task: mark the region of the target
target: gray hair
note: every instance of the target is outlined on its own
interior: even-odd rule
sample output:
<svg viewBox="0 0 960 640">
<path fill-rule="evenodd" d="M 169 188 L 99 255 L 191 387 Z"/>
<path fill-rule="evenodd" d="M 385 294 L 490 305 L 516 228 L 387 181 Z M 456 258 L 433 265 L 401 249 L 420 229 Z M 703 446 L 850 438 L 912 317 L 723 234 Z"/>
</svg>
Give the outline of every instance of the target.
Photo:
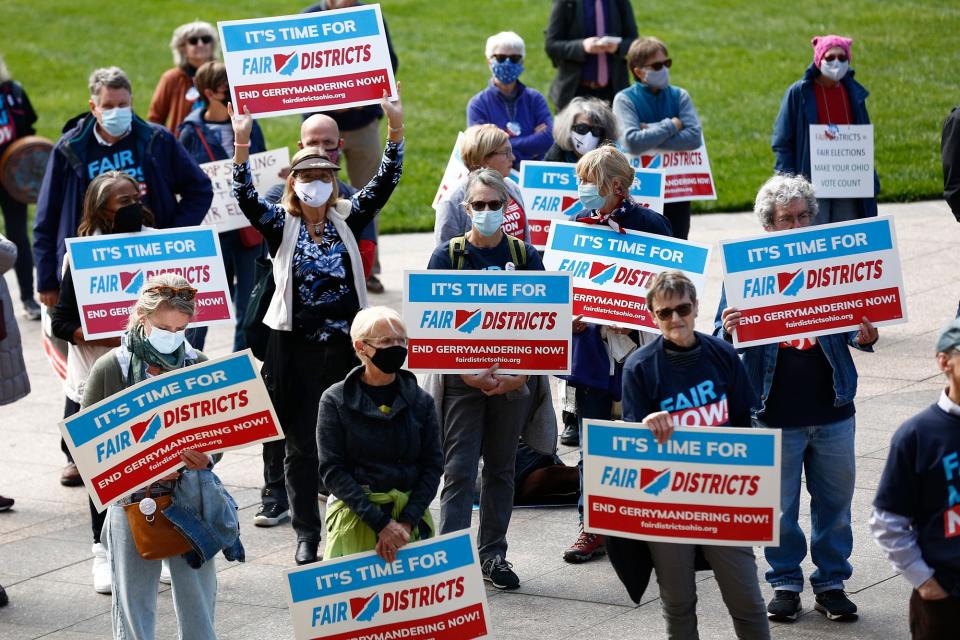
<svg viewBox="0 0 960 640">
<path fill-rule="evenodd" d="M 815 218 L 818 212 L 818 204 L 812 184 L 803 175 L 780 174 L 772 177 L 765 182 L 757 194 L 754 206 L 754 211 L 759 221 L 764 228 L 773 228 L 777 207 L 787 208 L 794 200 L 803 199 L 811 216 Z"/>
<path fill-rule="evenodd" d="M 0 82 L 6 82 L 12 79 L 4 60 L 3 56 L 0 54 Z"/>
<path fill-rule="evenodd" d="M 658 274 L 648 290 L 646 296 L 646 306 L 648 311 L 654 312 L 654 300 L 658 295 L 665 296 L 682 298 L 685 294 L 689 296 L 692 303 L 697 303 L 697 294 L 696 289 L 692 281 L 685 275 L 681 271 L 665 271 Z"/>
<path fill-rule="evenodd" d="M 479 184 L 489 187 L 497 191 L 502 202 L 506 203 L 511 199 L 503 177 L 498 171 L 488 168 L 482 168 L 471 172 L 467 178 L 464 193 L 464 199 L 463 206 L 467 207 L 473 189 Z"/>
<path fill-rule="evenodd" d="M 525 43 L 521 36 L 514 32 L 510 31 L 505 31 L 492 35 L 487 39 L 485 49 L 485 57 L 489 59 L 494 54 L 494 50 L 501 47 L 511 51 L 517 51 L 520 55 L 525 57 Z"/>
<path fill-rule="evenodd" d="M 614 141 L 619 138 L 619 129 L 618 122 L 610 106 L 603 100 L 591 97 L 576 97 L 554 118 L 553 137 L 558 146 L 567 151 L 572 151 L 574 146 L 570 136 L 577 117 L 581 115 L 586 115 L 594 126 L 602 126 L 604 133 L 604 139 Z"/>
<path fill-rule="evenodd" d="M 123 70 L 116 66 L 95 69 L 91 74 L 88 82 L 91 99 L 99 106 L 99 99 L 101 91 L 105 88 L 116 89 L 126 89 L 132 96 L 132 86 L 127 76 Z"/>
<path fill-rule="evenodd" d="M 158 310 L 165 308 L 179 311 L 193 318 L 196 313 L 196 299 L 190 300 L 184 300 L 178 297 L 170 298 L 163 297 L 151 288 L 158 287 L 187 288 L 192 286 L 187 279 L 176 273 L 167 272 L 154 275 L 147 280 L 141 290 L 138 300 L 132 308 L 128 319 L 127 330 L 132 329 Z"/>
<path fill-rule="evenodd" d="M 187 39 L 194 36 L 210 35 L 213 38 L 211 59 L 217 59 L 219 48 L 217 32 L 211 24 L 203 21 L 195 21 L 178 26 L 174 31 L 169 45 L 173 55 L 174 66 L 180 67 L 186 64 L 185 48 Z"/>
<path fill-rule="evenodd" d="M 392 308 L 384 306 L 375 306 L 360 310 L 355 317 L 351 325 L 350 334 L 352 341 L 364 341 L 375 336 L 375 328 L 382 322 L 391 328 L 396 336 L 406 338 L 407 333 L 400 314 Z"/>
</svg>

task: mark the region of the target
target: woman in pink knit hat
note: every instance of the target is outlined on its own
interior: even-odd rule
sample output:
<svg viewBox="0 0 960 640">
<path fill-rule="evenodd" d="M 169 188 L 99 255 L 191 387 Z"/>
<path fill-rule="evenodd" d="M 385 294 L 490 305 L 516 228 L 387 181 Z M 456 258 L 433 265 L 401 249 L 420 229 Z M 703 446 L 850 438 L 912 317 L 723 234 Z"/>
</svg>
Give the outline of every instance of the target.
<svg viewBox="0 0 960 640">
<path fill-rule="evenodd" d="M 835 35 L 812 37 L 813 61 L 801 79 L 790 86 L 784 95 L 774 127 L 772 147 L 776 157 L 775 170 L 776 174 L 799 174 L 811 180 L 810 142 L 809 129 L 810 124 L 859 125 L 871 124 L 865 102 L 869 92 L 854 79 L 854 71 L 850 67 L 852 60 L 851 39 Z M 874 196 L 869 198 L 818 198 L 819 214 L 815 223 L 820 224 L 870 217 L 877 214 L 876 195 L 879 191 L 879 179 L 874 171 Z"/>
</svg>

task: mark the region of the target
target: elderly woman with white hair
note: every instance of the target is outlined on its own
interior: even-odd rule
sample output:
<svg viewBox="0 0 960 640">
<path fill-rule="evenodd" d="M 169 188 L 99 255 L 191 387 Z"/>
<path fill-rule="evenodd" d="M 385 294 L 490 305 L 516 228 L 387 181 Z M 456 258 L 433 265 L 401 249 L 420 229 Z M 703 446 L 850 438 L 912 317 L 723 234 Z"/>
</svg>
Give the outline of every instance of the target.
<svg viewBox="0 0 960 640">
<path fill-rule="evenodd" d="M 855 479 L 855 399 L 858 375 L 850 349 L 871 352 L 880 334 L 865 315 L 857 330 L 740 349 L 750 383 L 760 400 L 755 410 L 756 426 L 781 429 L 782 436 L 780 545 L 763 549 L 769 567 L 765 576 L 775 595 L 768 605 L 768 614 L 772 620 L 791 621 L 799 616 L 804 580 L 802 563 L 807 554 L 807 540 L 799 522 L 802 474 L 816 515 L 812 522 L 810 550 L 815 570 L 809 577 L 815 597 L 815 608 L 831 620 L 855 619 L 857 608 L 842 589 L 853 573 L 849 560 L 852 550 L 851 506 Z M 777 175 L 769 179 L 758 192 L 754 210 L 764 230 L 771 233 L 807 227 L 815 221 L 819 206 L 812 186 L 802 175 Z M 715 321 L 715 335 L 731 341 L 741 321 L 741 311 L 727 305 L 724 291 Z"/>
<path fill-rule="evenodd" d="M 545 153 L 552 143 L 551 133 L 552 119 L 548 105 L 543 95 L 536 90 L 528 88 L 518 80 L 524 69 L 525 44 L 522 38 L 514 32 L 501 32 L 487 38 L 485 53 L 492 75 L 488 87 L 471 98 L 467 107 L 467 126 L 490 123 L 506 131 L 509 136 L 513 155 L 513 167 L 518 168 L 523 160 L 542 160 Z"/>
<path fill-rule="evenodd" d="M 207 22 L 195 21 L 181 25 L 174 30 L 170 44 L 175 66 L 164 73 L 159 80 L 149 107 L 148 120 L 164 126 L 177 136 L 179 126 L 191 111 L 204 105 L 203 97 L 194 85 L 194 75 L 199 67 L 216 58 L 218 47 L 218 39 L 216 29 Z"/>
<path fill-rule="evenodd" d="M 617 119 L 608 103 L 598 98 L 588 97 L 575 97 L 556 117 L 553 127 L 553 144 L 545 154 L 544 160 L 554 162 L 576 163 L 583 155 L 604 144 L 616 142 L 620 129 Z"/>
<path fill-rule="evenodd" d="M 351 371 L 344 380 L 329 387 L 321 396 L 317 425 L 320 475 L 330 494 L 326 515 L 327 539 L 324 556 L 328 559 L 374 549 L 386 562 L 394 562 L 397 550 L 408 542 L 431 537 L 435 531 L 428 506 L 437 493 L 443 466 L 438 420 L 432 397 L 419 387 L 415 375 L 401 368 L 407 356 L 407 334 L 399 313 L 387 307 L 377 306 L 359 311 L 353 321 L 350 336 L 355 354 L 362 364 Z"/>
</svg>

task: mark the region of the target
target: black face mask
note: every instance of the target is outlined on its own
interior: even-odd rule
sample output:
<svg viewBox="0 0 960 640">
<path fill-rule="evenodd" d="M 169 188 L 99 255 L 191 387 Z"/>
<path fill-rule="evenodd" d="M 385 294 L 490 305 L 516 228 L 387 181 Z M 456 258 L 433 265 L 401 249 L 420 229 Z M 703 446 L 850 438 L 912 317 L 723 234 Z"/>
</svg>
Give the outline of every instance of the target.
<svg viewBox="0 0 960 640">
<path fill-rule="evenodd" d="M 372 363 L 383 372 L 387 374 L 394 374 L 400 370 L 407 356 L 407 348 L 402 346 L 393 346 L 385 348 L 377 349 L 373 356 L 370 358 Z"/>
<path fill-rule="evenodd" d="M 136 232 L 141 231 L 143 215 L 143 207 L 138 201 L 118 209 L 113 220 L 112 233 L 123 233 Z"/>
</svg>

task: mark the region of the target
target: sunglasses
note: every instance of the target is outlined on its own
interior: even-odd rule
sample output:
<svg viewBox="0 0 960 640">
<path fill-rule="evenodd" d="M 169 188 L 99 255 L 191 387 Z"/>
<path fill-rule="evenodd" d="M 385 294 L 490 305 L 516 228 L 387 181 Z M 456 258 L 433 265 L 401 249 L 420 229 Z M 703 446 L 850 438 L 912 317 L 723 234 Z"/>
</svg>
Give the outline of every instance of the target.
<svg viewBox="0 0 960 640">
<path fill-rule="evenodd" d="M 501 200 L 492 200 L 488 201 L 478 200 L 468 203 L 472 210 L 477 211 L 484 211 L 488 210 L 493 211 L 500 209 L 505 203 Z"/>
<path fill-rule="evenodd" d="M 585 135 L 588 133 L 592 133 L 596 138 L 601 138 L 604 132 L 603 126 L 592 126 L 584 123 L 581 123 L 573 125 L 572 131 L 580 135 Z"/>
<path fill-rule="evenodd" d="M 662 61 L 655 62 L 648 65 L 645 68 L 651 69 L 655 71 L 659 71 L 664 67 L 671 68 L 672 64 L 672 59 L 668 58 L 666 60 Z"/>
<path fill-rule="evenodd" d="M 213 43 L 213 37 L 209 35 L 203 35 L 201 36 L 193 36 L 188 38 L 187 41 L 190 45 L 197 45 L 198 43 L 209 44 Z"/>
<path fill-rule="evenodd" d="M 146 292 L 155 293 L 166 299 L 178 298 L 185 301 L 190 301 L 194 299 L 198 291 L 194 288 L 190 287 L 177 288 L 168 286 L 157 286 L 146 289 Z"/>
<path fill-rule="evenodd" d="M 659 309 L 654 312 L 658 319 L 662 321 L 666 321 L 671 319 L 675 313 L 682 318 L 689 316 L 693 309 L 693 303 L 684 303 L 675 307 L 669 308 L 663 308 Z"/>
<path fill-rule="evenodd" d="M 501 54 L 497 54 L 490 56 L 499 63 L 502 63 L 508 60 L 513 63 L 520 63 L 524 57 L 522 55 L 516 54 L 507 55 Z"/>
<path fill-rule="evenodd" d="M 832 62 L 835 60 L 842 63 L 847 62 L 848 58 L 845 54 L 833 54 L 829 55 L 825 55 L 822 59 L 823 61 Z"/>
</svg>

